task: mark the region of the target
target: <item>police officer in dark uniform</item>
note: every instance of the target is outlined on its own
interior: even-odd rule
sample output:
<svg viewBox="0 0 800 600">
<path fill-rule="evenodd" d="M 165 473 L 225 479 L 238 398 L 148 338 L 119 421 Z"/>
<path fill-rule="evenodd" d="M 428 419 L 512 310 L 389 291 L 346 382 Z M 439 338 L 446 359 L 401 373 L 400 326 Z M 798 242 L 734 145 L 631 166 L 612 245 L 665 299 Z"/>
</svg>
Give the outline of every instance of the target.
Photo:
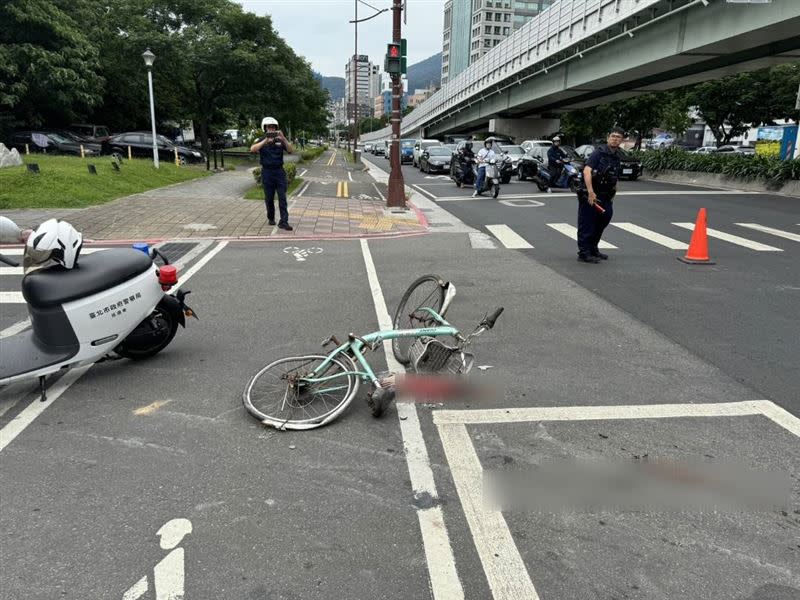
<svg viewBox="0 0 800 600">
<path fill-rule="evenodd" d="M 294 230 L 288 222 L 288 212 L 286 195 L 287 191 L 287 183 L 286 174 L 283 167 L 283 152 L 293 153 L 293 148 L 282 132 L 278 130 L 278 121 L 271 117 L 265 117 L 262 121 L 262 125 L 265 135 L 250 147 L 250 152 L 259 152 L 262 171 L 262 182 L 265 194 L 265 201 L 269 225 L 275 225 L 275 216 L 274 195 L 277 190 L 280 216 L 278 227 L 288 231 Z"/>
<path fill-rule="evenodd" d="M 563 169 L 564 161 L 567 157 L 567 154 L 560 147 L 561 138 L 559 136 L 555 136 L 552 140 L 552 144 L 548 149 L 547 153 L 548 161 L 548 166 L 550 173 L 549 187 L 555 187 Z"/>
<path fill-rule="evenodd" d="M 599 252 L 598 246 L 602 235 L 613 215 L 613 200 L 620 171 L 620 158 L 618 150 L 624 136 L 624 130 L 618 127 L 610 129 L 606 144 L 598 146 L 586 162 L 583 173 L 585 188 L 578 193 L 578 260 L 587 263 L 598 263 L 609 258 L 606 254 Z"/>
</svg>

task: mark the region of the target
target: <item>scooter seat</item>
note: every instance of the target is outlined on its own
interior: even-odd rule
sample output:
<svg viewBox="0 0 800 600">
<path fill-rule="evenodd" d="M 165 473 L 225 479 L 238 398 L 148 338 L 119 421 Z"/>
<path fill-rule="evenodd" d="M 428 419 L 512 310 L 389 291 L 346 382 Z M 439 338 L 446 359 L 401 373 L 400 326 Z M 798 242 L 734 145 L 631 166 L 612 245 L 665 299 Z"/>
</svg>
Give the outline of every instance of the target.
<svg viewBox="0 0 800 600">
<path fill-rule="evenodd" d="M 60 265 L 56 265 L 31 272 L 24 277 L 22 283 L 22 295 L 30 305 L 39 308 L 51 307 L 92 295 L 116 286 L 148 270 L 152 264 L 151 258 L 141 251 L 130 248 L 116 248 L 81 256 L 76 267 L 70 270 Z"/>
</svg>

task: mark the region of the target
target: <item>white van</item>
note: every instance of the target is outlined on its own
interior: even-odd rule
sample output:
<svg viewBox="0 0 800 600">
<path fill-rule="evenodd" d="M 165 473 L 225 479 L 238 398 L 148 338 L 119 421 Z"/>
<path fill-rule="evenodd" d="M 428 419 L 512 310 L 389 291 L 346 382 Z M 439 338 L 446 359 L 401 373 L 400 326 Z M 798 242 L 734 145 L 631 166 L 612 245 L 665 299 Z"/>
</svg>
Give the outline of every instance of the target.
<svg viewBox="0 0 800 600">
<path fill-rule="evenodd" d="M 432 146 L 439 146 L 443 144 L 439 140 L 431 139 L 419 139 L 415 141 L 414 145 L 412 161 L 412 165 L 417 168 L 420 166 L 419 161 L 421 154 L 428 148 Z"/>
</svg>

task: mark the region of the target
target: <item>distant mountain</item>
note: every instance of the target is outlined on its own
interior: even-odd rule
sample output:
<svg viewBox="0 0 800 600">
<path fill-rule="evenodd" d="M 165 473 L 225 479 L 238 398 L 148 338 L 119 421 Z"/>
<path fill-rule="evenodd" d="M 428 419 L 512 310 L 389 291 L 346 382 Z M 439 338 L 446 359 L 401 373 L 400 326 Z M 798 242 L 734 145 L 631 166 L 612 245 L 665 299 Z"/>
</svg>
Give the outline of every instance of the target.
<svg viewBox="0 0 800 600">
<path fill-rule="evenodd" d="M 336 101 L 341 99 L 344 97 L 345 87 L 345 79 L 342 77 L 334 77 L 324 76 L 318 73 L 314 72 L 315 78 L 321 82 L 322 87 L 328 91 L 331 100 Z"/>
<path fill-rule="evenodd" d="M 432 85 L 437 87 L 441 85 L 441 74 L 442 54 L 441 52 L 413 65 L 409 65 L 407 74 L 408 84 L 408 93 L 413 94 L 415 89 L 423 89 L 428 88 Z"/>
</svg>

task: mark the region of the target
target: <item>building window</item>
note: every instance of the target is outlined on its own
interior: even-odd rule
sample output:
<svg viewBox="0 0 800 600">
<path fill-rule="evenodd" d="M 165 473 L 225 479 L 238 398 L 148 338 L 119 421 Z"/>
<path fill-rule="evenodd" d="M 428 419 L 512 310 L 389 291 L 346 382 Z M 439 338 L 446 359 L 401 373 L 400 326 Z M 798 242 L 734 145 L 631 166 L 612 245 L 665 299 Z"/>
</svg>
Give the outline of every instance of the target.
<svg viewBox="0 0 800 600">
<path fill-rule="evenodd" d="M 504 13 L 504 22 L 510 22 L 511 20 L 511 15 L 510 13 L 506 13 L 505 15 Z"/>
<path fill-rule="evenodd" d="M 485 34 L 491 34 L 492 28 L 491 26 L 486 26 L 485 29 Z"/>
<path fill-rule="evenodd" d="M 495 13 L 494 18 L 495 21 L 500 22 L 502 18 L 502 14 L 500 13 Z"/>
<path fill-rule="evenodd" d="M 491 12 L 486 12 L 485 15 L 487 21 L 491 21 L 493 13 Z"/>
<path fill-rule="evenodd" d="M 503 35 L 509 35 L 510 29 L 509 27 L 504 27 L 503 30 Z"/>
<path fill-rule="evenodd" d="M 499 26 L 495 26 L 494 29 L 494 34 L 496 35 L 500 35 L 501 31 L 501 29 Z"/>
</svg>

